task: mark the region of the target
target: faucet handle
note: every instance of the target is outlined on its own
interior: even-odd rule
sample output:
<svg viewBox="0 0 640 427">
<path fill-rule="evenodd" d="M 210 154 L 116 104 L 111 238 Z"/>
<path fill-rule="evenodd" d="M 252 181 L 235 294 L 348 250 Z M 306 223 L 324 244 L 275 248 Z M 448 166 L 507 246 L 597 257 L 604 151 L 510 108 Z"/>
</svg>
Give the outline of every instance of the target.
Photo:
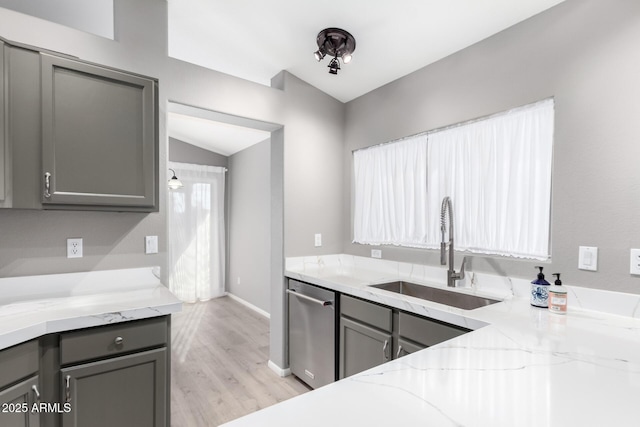
<svg viewBox="0 0 640 427">
<path fill-rule="evenodd" d="M 462 260 L 461 268 L 459 274 L 459 280 L 463 280 L 465 277 L 465 265 L 467 257 L 463 257 L 463 262 Z"/>
</svg>

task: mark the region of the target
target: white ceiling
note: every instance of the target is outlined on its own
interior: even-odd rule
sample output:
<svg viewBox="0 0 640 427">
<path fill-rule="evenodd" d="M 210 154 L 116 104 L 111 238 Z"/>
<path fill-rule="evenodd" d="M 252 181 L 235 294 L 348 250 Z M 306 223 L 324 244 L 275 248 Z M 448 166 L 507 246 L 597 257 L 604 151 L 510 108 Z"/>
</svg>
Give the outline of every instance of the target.
<svg viewBox="0 0 640 427">
<path fill-rule="evenodd" d="M 228 156 L 270 138 L 271 131 L 278 129 L 276 125 L 205 110 L 171 102 L 168 109 L 167 124 L 169 136 L 207 150 Z"/>
<path fill-rule="evenodd" d="M 207 150 L 221 154 L 225 156 L 229 156 L 267 139 L 271 136 L 268 132 L 206 119 L 174 113 L 168 113 L 168 123 L 169 133 L 171 137 Z"/>
<path fill-rule="evenodd" d="M 169 0 L 169 56 L 266 85 L 280 70 L 286 70 L 342 102 L 349 101 L 501 31 L 559 3 L 564 0 L 404 0 L 326 0 L 313 2 L 301 0 Z M 169 113 L 168 126 L 170 136 L 221 154 L 230 155 L 269 137 L 268 132 L 231 125 L 201 115 L 197 118 L 189 117 L 189 112 Z M 343 65 L 338 75 L 330 75 L 327 68 L 329 57 L 318 63 L 312 53 L 317 49 L 316 38 L 318 32 L 327 27 L 338 27 L 349 31 L 357 40 L 352 62 Z"/>
<path fill-rule="evenodd" d="M 346 102 L 484 39 L 563 1 L 559 0 L 326 0 L 320 1 L 287 0 L 169 0 L 169 56 L 267 85 L 271 84 L 270 79 L 282 70 L 286 70 L 342 102 Z M 337 76 L 328 74 L 328 57 L 318 64 L 312 53 L 317 49 L 316 40 L 317 33 L 326 27 L 339 27 L 348 31 L 356 38 L 356 49 L 351 62 L 342 68 Z"/>
</svg>

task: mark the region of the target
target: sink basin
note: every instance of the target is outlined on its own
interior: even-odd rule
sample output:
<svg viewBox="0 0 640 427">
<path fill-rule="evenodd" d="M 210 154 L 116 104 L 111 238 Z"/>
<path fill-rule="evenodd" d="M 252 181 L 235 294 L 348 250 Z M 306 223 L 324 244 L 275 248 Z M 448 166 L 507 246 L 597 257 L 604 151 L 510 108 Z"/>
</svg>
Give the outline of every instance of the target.
<svg viewBox="0 0 640 427">
<path fill-rule="evenodd" d="M 497 303 L 502 301 L 450 291 L 402 281 L 371 285 L 370 287 L 381 289 L 426 300 L 467 310 L 470 310 Z"/>
</svg>

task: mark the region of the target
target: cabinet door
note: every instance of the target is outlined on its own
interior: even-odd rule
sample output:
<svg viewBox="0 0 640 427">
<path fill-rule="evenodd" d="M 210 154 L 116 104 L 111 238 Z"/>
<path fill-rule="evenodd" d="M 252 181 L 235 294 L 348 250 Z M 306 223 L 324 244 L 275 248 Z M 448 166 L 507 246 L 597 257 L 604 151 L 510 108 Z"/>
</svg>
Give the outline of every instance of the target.
<svg viewBox="0 0 640 427">
<path fill-rule="evenodd" d="M 43 189 L 42 202 L 45 208 L 51 205 L 79 205 L 140 207 L 157 210 L 158 152 L 156 118 L 157 102 L 155 82 L 149 79 L 64 58 L 41 54 L 42 93 Z"/>
<path fill-rule="evenodd" d="M 7 159 L 7 152 L 5 130 L 5 96 L 4 91 L 5 81 L 4 74 L 5 76 L 4 65 L 4 43 L 0 41 L 0 207 L 5 207 L 6 189 L 6 181 L 7 167 L 6 163 Z"/>
<path fill-rule="evenodd" d="M 166 348 L 153 350 L 65 368 L 61 369 L 61 398 L 62 402 L 71 404 L 71 411 L 62 415 L 62 427 L 82 427 L 86 426 L 99 427 L 127 426 L 144 427 L 166 427 L 167 387 L 166 367 L 167 363 Z"/>
<path fill-rule="evenodd" d="M 469 330 L 427 318 L 401 312 L 399 315 L 399 334 L 401 338 L 409 339 L 413 342 L 426 347 L 432 346 L 469 332 Z"/>
<path fill-rule="evenodd" d="M 340 379 L 353 375 L 381 364 L 391 359 L 392 343 L 392 335 L 358 322 L 342 317 L 340 320 L 340 361 L 339 365 Z"/>
<path fill-rule="evenodd" d="M 40 417 L 38 411 L 31 411 L 33 404 L 38 402 L 38 376 L 36 375 L 13 386 L 0 391 L 0 425 L 3 427 L 36 427 L 40 425 Z"/>
<path fill-rule="evenodd" d="M 398 347 L 396 353 L 395 358 L 399 358 L 408 354 L 411 354 L 427 347 L 416 344 L 410 341 L 399 338 L 398 341 Z"/>
</svg>

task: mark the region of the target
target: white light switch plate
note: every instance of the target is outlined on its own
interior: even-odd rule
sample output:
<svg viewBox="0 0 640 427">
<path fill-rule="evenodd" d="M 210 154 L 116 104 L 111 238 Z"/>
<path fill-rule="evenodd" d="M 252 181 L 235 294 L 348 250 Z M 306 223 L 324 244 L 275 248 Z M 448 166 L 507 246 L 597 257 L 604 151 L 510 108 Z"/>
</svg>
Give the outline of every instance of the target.
<svg viewBox="0 0 640 427">
<path fill-rule="evenodd" d="M 145 239 L 145 253 L 148 254 L 157 254 L 158 252 L 158 236 L 146 236 Z"/>
<path fill-rule="evenodd" d="M 639 275 L 640 275 L 640 249 L 631 249 L 630 252 L 630 274 Z"/>
<path fill-rule="evenodd" d="M 578 268 L 582 270 L 597 271 L 598 257 L 598 247 L 579 246 L 579 259 Z"/>
<path fill-rule="evenodd" d="M 314 235 L 314 241 L 315 247 L 321 247 L 322 245 L 322 235 L 319 233 L 318 233 Z"/>
</svg>

